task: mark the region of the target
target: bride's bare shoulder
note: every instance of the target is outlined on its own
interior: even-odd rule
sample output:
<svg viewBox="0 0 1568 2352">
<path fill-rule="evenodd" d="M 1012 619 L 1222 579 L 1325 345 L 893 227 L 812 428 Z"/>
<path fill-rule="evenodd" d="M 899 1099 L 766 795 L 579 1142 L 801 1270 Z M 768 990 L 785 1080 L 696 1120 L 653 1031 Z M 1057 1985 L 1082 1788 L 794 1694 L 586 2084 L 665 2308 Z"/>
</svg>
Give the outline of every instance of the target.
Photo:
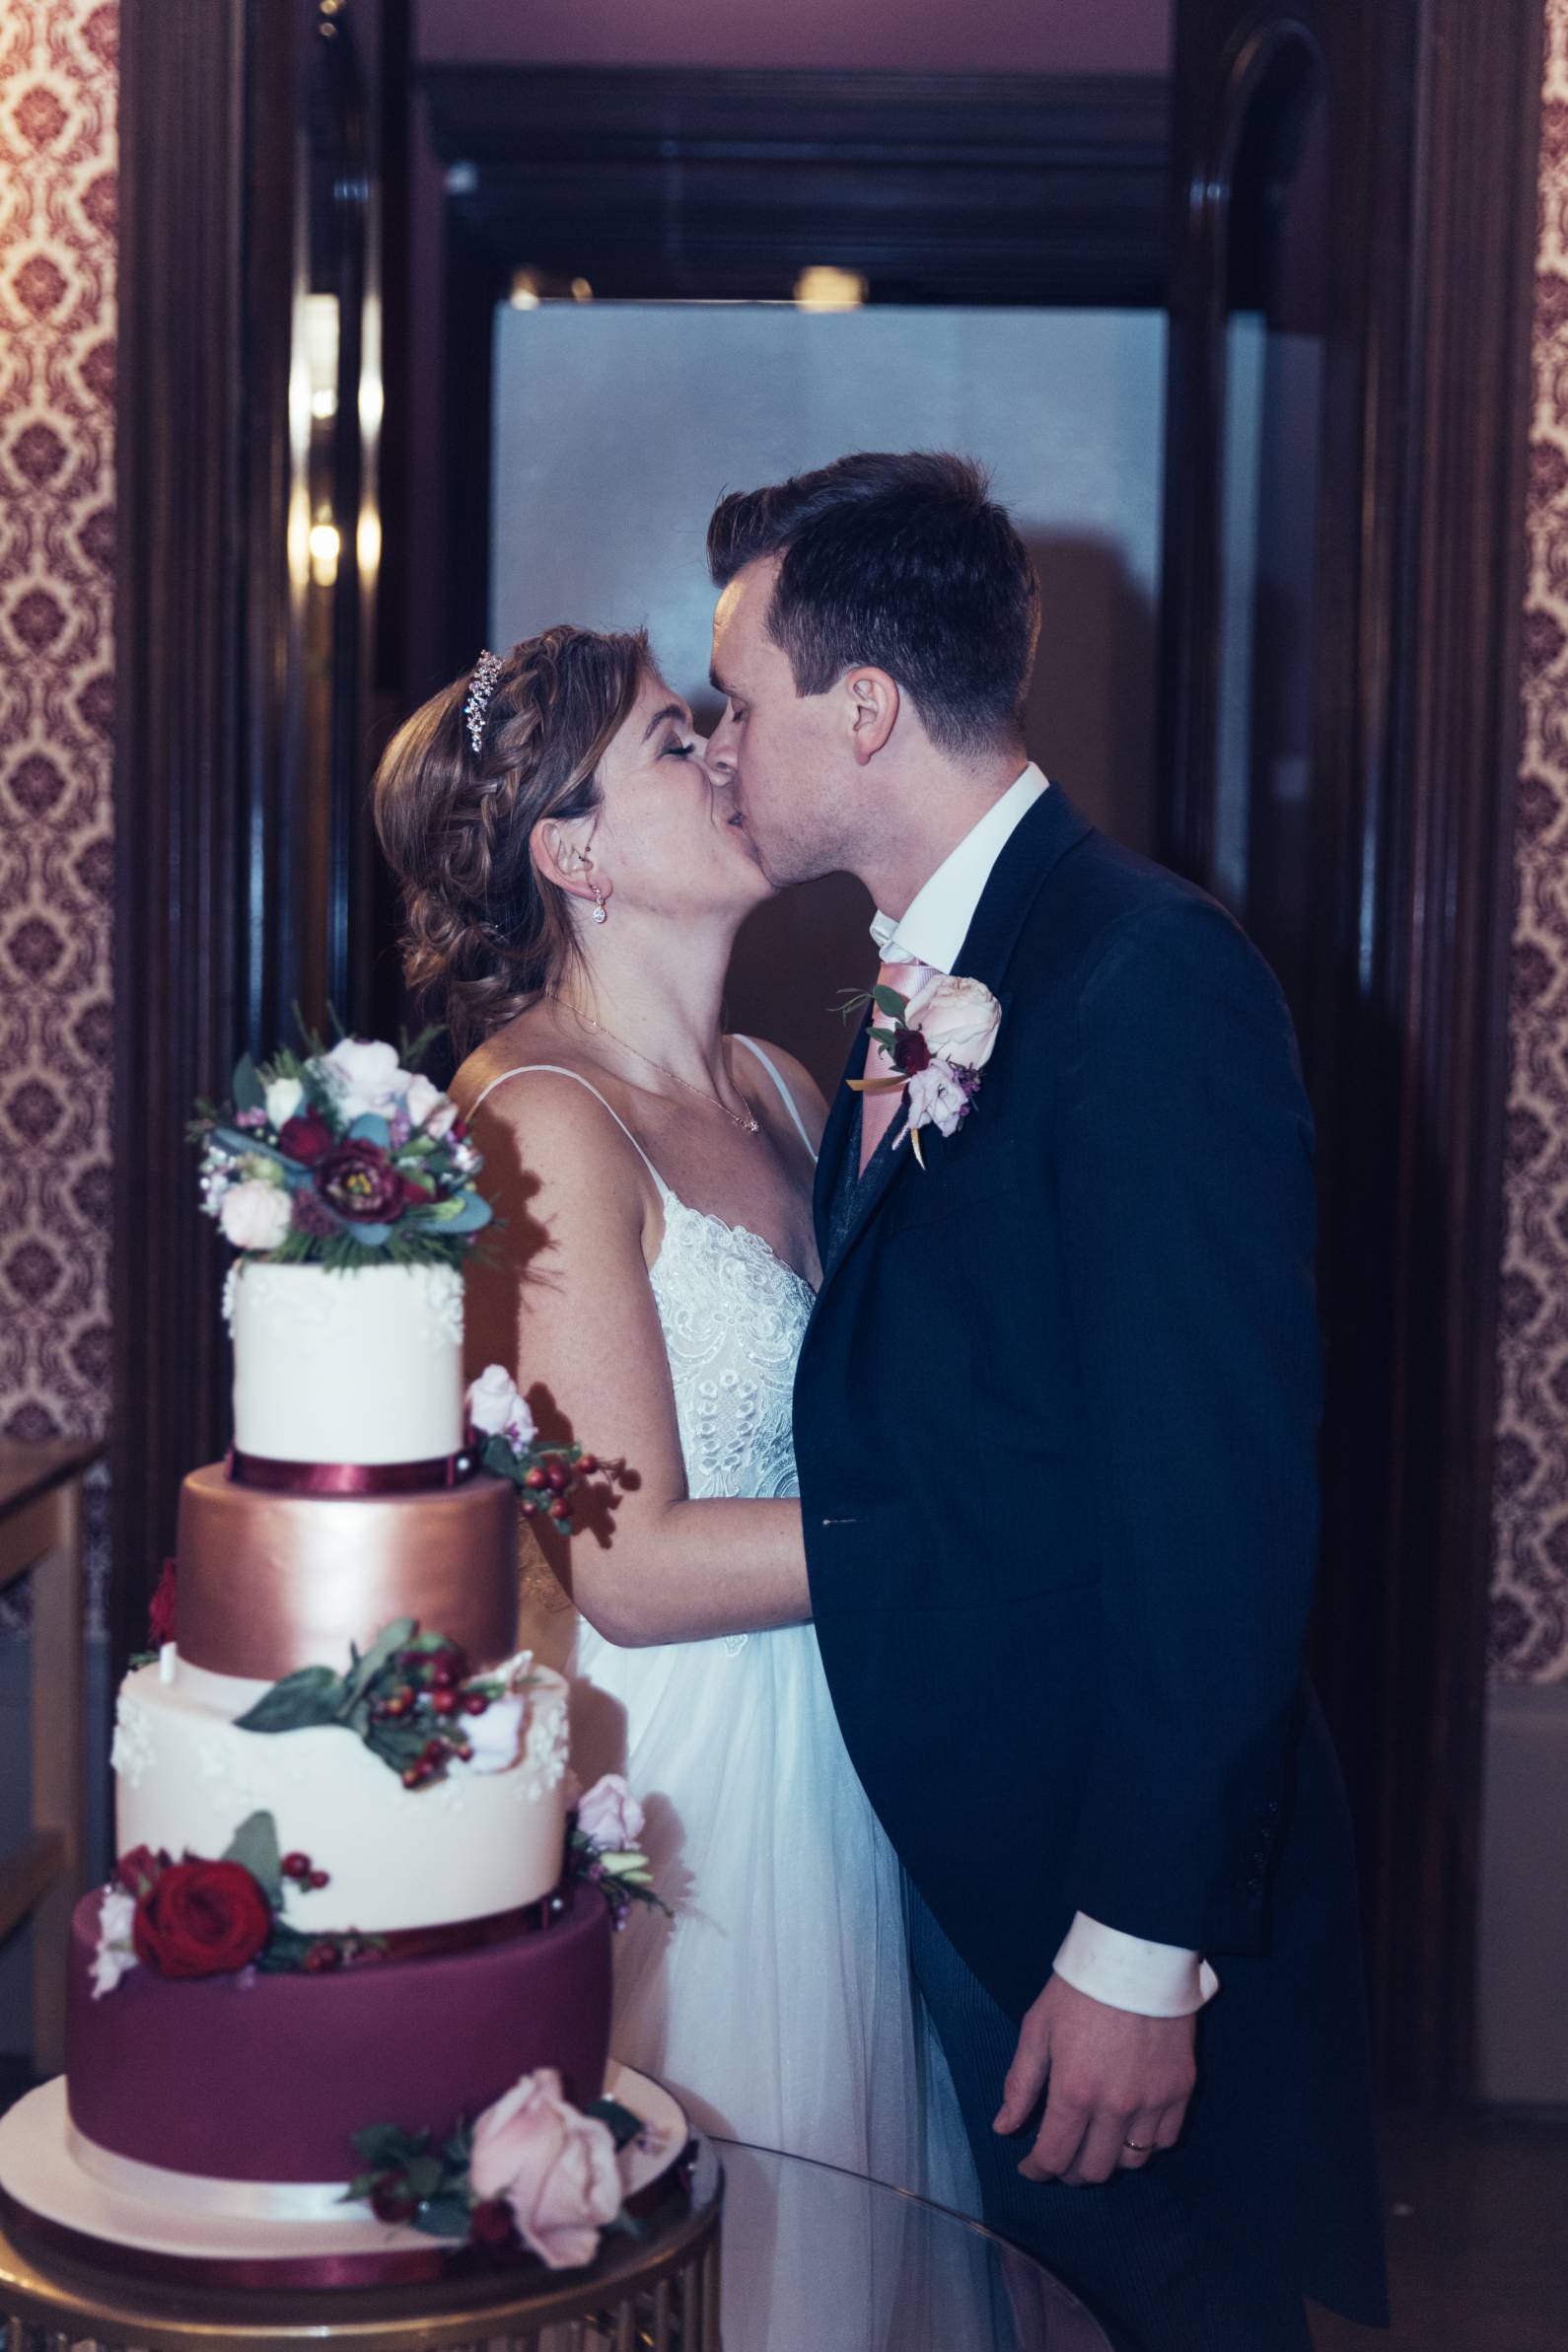
<svg viewBox="0 0 1568 2352">
<path fill-rule="evenodd" d="M 530 1179 L 530 1190 L 541 1183 L 611 1198 L 639 1211 L 645 1186 L 642 1161 L 602 1094 L 600 1079 L 557 1033 L 526 1014 L 474 1050 L 458 1070 L 450 1090 L 489 1166 L 504 1183 L 509 1171 Z"/>
</svg>

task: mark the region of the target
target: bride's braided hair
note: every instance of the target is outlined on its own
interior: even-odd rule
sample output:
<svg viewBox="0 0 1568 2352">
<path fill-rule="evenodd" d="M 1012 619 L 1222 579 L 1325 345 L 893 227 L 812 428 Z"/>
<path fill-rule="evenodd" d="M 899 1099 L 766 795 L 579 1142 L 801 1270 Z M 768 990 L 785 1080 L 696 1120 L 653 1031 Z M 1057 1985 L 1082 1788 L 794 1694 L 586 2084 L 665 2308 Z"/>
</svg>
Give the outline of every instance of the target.
<svg viewBox="0 0 1568 2352">
<path fill-rule="evenodd" d="M 580 951 L 569 898 L 534 865 L 530 838 L 540 820 L 572 820 L 591 815 L 601 805 L 598 766 L 633 704 L 651 659 L 645 634 L 604 634 L 562 625 L 516 645 L 501 659 L 474 728 L 469 725 L 470 673 L 429 699 L 399 730 L 380 763 L 374 785 L 375 820 L 382 848 L 403 891 L 402 954 L 405 977 L 417 996 L 444 1018 L 460 1057 L 558 981 Z"/>
</svg>

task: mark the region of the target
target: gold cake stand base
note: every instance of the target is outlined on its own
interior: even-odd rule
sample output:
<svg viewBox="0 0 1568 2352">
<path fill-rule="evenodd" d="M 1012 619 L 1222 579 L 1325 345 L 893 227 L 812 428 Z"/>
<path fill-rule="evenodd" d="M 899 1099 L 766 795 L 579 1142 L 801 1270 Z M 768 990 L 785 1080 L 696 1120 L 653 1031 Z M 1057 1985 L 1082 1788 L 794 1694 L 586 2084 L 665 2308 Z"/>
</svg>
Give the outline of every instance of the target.
<svg viewBox="0 0 1568 2352">
<path fill-rule="evenodd" d="M 415 2346 L 504 2352 L 722 2352 L 719 2316 L 722 2169 L 710 2148 L 698 2141 L 689 2195 L 644 2225 L 636 2240 L 613 2234 L 592 2270 L 552 2283 L 548 2272 L 503 2273 L 436 2284 L 317 2292 L 220 2290 L 157 2284 L 54 2253 L 36 2241 L 15 2207 L 0 2212 L 0 2345 L 4 2352 L 272 2352 L 279 2347 L 328 2344 L 373 2352 L 412 2352 Z"/>
</svg>

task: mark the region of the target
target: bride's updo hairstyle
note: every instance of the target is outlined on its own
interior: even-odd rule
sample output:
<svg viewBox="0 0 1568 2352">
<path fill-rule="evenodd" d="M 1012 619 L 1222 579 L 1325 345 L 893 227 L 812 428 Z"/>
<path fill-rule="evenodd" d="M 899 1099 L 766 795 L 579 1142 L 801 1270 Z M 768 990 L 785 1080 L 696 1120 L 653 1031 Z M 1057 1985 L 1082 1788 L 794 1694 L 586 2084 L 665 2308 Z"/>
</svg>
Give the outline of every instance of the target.
<svg viewBox="0 0 1568 2352">
<path fill-rule="evenodd" d="M 558 982 L 581 953 L 569 897 L 535 867 L 530 838 L 540 820 L 574 820 L 591 815 L 602 804 L 598 771 L 606 749 L 630 712 L 651 658 L 645 633 L 603 634 L 563 624 L 518 644 L 500 661 L 486 703 L 472 714 L 480 740 L 474 748 L 467 709 L 474 674 L 466 673 L 416 710 L 395 736 L 380 763 L 374 786 L 375 820 L 382 848 L 403 891 L 403 966 L 409 987 L 446 1022 L 459 1058 Z"/>
</svg>

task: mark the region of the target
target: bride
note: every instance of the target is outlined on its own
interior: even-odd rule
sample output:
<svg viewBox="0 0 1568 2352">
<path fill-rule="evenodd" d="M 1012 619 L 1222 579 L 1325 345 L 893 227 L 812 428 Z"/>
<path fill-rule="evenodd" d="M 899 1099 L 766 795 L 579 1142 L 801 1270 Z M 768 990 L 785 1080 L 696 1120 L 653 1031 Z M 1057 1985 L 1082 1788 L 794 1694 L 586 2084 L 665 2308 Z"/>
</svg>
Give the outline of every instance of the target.
<svg viewBox="0 0 1568 2352">
<path fill-rule="evenodd" d="M 452 1089 L 481 1150 L 501 1228 L 501 1263 L 480 1267 L 468 1290 L 475 1358 L 514 1366 L 547 1434 L 571 1434 L 624 1467 L 610 1520 L 541 1538 L 551 1574 L 527 1580 L 525 1636 L 573 1675 L 574 1756 L 585 1778 L 621 1769 L 648 1810 L 646 1844 L 676 1920 L 639 1909 L 616 1945 L 615 2054 L 671 2083 L 703 2127 L 976 2209 L 962 2130 L 940 2054 L 918 2023 L 906 1959 L 898 1868 L 841 1746 L 812 1627 L 791 1437 L 794 1367 L 819 1277 L 810 1196 L 824 1104 L 798 1061 L 720 1026 L 724 982 L 737 928 L 771 889 L 684 705 L 660 678 L 645 638 L 558 627 L 481 662 L 408 720 L 384 758 L 375 789 L 378 832 L 404 891 L 406 974 L 443 1012 L 463 1061 Z"/>
</svg>

